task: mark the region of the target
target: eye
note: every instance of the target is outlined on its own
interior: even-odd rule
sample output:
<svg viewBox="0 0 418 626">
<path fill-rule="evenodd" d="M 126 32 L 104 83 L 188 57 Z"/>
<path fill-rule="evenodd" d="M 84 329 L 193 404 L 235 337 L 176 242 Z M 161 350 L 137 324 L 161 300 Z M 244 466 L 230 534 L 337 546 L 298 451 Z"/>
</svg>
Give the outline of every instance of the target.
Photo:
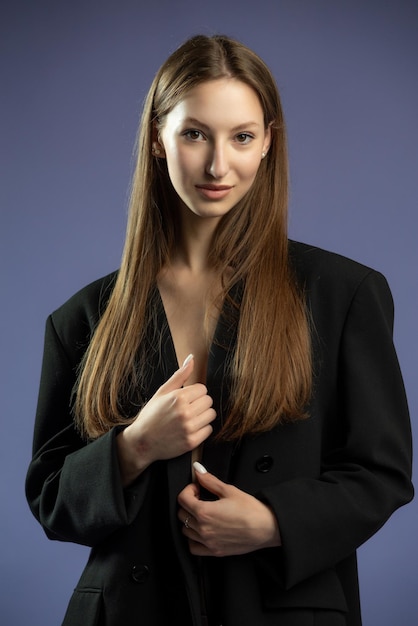
<svg viewBox="0 0 418 626">
<path fill-rule="evenodd" d="M 190 130 L 186 130 L 183 134 L 185 137 L 191 141 L 196 141 L 203 140 L 204 138 L 203 134 L 199 130 L 193 129 L 188 129 Z"/>
<path fill-rule="evenodd" d="M 235 138 L 238 144 L 247 144 L 254 138 L 251 134 L 243 132 L 244 133 L 239 133 Z"/>
</svg>

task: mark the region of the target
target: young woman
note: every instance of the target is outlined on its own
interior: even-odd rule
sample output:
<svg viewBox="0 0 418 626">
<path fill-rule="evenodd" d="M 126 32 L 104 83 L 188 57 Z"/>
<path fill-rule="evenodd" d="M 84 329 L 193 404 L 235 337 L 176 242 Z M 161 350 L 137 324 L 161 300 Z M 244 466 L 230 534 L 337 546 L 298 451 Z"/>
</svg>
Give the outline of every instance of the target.
<svg viewBox="0 0 418 626">
<path fill-rule="evenodd" d="M 120 271 L 85 287 L 49 317 L 34 440 L 34 454 L 27 477 L 27 495 L 32 510 L 50 538 L 92 546 L 91 555 L 64 617 L 64 625 L 163 626 L 170 624 L 241 626 L 360 626 L 355 549 L 378 530 L 395 509 L 412 499 L 409 419 L 402 381 L 392 341 L 392 299 L 385 280 L 379 273 L 340 256 L 287 240 L 287 161 L 284 122 L 276 85 L 267 67 L 251 50 L 228 38 L 197 36 L 184 43 L 163 65 L 151 86 L 141 121 L 126 243 Z"/>
</svg>

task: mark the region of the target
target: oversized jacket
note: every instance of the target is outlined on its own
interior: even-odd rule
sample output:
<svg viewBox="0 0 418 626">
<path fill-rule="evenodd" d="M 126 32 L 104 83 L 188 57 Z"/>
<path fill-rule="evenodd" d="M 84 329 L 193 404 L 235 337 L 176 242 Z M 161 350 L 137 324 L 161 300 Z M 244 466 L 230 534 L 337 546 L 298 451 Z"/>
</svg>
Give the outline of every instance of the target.
<svg viewBox="0 0 418 626">
<path fill-rule="evenodd" d="M 245 437 L 239 445 L 226 443 L 205 446 L 212 454 L 203 459 L 211 472 L 269 504 L 278 520 L 283 547 L 260 550 L 246 555 L 217 559 L 224 606 L 222 626 L 361 626 L 355 550 L 382 526 L 394 510 L 412 499 L 410 426 L 403 384 L 392 340 L 393 302 L 383 275 L 338 255 L 297 243 L 290 243 L 291 262 L 305 296 L 312 327 L 314 386 L 307 419 L 281 426 L 259 436 Z M 74 426 L 71 412 L 72 392 L 81 359 L 111 291 L 115 275 L 110 275 L 84 288 L 48 318 L 32 458 L 26 484 L 29 505 L 50 539 L 81 543 L 92 547 L 90 558 L 71 599 L 63 623 L 67 626 L 166 626 L 177 623 L 202 626 L 197 559 L 190 554 L 177 517 L 177 495 L 191 480 L 190 454 L 151 465 L 130 487 L 122 489 L 115 446 L 116 428 L 92 442 L 83 442 Z M 228 387 L 224 370 L 226 358 L 234 348 L 236 328 L 227 324 L 221 315 L 209 355 L 207 385 L 220 421 L 224 418 Z M 149 344 L 149 379 L 140 394 L 148 399 L 179 366 L 161 300 L 156 292 L 158 346 Z M 222 461 L 213 467 L 211 459 Z"/>
</svg>

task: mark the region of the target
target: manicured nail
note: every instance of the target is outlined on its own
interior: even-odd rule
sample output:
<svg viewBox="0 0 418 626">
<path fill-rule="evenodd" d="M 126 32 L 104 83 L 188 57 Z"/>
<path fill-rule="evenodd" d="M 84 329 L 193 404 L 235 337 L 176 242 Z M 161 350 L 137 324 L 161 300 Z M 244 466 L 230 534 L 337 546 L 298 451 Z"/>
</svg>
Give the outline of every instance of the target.
<svg viewBox="0 0 418 626">
<path fill-rule="evenodd" d="M 200 463 L 196 461 L 193 464 L 195 471 L 201 474 L 203 474 L 207 473 L 207 471 L 205 467 Z"/>
<path fill-rule="evenodd" d="M 182 368 L 185 368 L 188 364 L 193 358 L 193 354 L 189 354 L 186 358 L 183 363 Z"/>
</svg>

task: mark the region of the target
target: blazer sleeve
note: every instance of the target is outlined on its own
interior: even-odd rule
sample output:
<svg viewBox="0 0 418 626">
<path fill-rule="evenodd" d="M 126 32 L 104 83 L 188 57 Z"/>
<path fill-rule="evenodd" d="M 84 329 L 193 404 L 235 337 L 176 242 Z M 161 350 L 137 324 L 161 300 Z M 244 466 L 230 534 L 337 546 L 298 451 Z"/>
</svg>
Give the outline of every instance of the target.
<svg viewBox="0 0 418 626">
<path fill-rule="evenodd" d="M 144 498 L 149 477 L 147 471 L 129 488 L 124 490 L 121 483 L 115 441 L 118 430 L 114 429 L 91 443 L 84 442 L 74 425 L 71 410 L 71 401 L 80 355 L 81 334 L 87 335 L 85 320 L 62 324 L 62 315 L 56 314 L 48 318 L 46 326 L 44 353 L 34 435 L 33 456 L 26 478 L 26 494 L 30 508 L 50 538 L 93 546 L 115 531 L 131 523 L 138 513 Z M 60 328 L 59 332 L 56 326 L 56 319 Z"/>
<path fill-rule="evenodd" d="M 380 528 L 396 508 L 408 502 L 414 496 L 411 481 L 411 435 L 408 409 L 401 375 L 392 340 L 393 318 L 393 303 L 387 282 L 381 274 L 371 270 L 358 285 L 347 307 L 339 336 L 334 338 L 336 358 L 324 366 L 337 366 L 335 414 L 330 416 L 311 416 L 315 420 L 324 420 L 322 428 L 327 429 L 326 420 L 337 421 L 338 435 L 331 446 L 326 445 L 324 434 L 321 468 L 318 476 L 296 478 L 265 489 L 258 495 L 271 505 L 278 519 L 282 540 L 284 586 L 288 588 L 320 572 L 331 568 L 354 552 L 357 548 Z M 330 333 L 334 330 L 329 319 Z M 327 392 L 319 388 L 318 394 Z"/>
</svg>

